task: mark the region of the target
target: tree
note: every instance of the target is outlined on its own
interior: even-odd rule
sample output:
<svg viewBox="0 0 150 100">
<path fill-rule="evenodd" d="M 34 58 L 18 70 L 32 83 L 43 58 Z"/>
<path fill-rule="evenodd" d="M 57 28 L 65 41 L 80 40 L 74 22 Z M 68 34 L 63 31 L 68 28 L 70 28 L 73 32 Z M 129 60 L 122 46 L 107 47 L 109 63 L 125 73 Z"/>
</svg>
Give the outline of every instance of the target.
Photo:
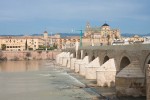
<svg viewBox="0 0 150 100">
<path fill-rule="evenodd" d="M 110 39 L 110 35 L 108 33 L 107 38 L 108 44 L 106 45 L 110 45 L 110 41 L 109 43 Z"/>
<path fill-rule="evenodd" d="M 1 44 L 1 46 L 2 50 L 6 50 L 6 44 Z"/>
<path fill-rule="evenodd" d="M 54 43 L 53 46 L 54 49 L 57 49 L 57 44 Z"/>
<path fill-rule="evenodd" d="M 25 50 L 29 49 L 28 48 L 27 41 L 26 39 L 25 46 Z"/>
</svg>

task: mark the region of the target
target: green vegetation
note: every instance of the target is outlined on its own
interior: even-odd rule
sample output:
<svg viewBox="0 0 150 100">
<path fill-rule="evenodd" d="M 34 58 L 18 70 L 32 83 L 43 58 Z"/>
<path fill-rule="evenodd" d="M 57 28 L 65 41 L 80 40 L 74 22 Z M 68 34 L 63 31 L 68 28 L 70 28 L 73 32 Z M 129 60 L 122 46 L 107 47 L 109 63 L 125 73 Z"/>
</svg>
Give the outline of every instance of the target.
<svg viewBox="0 0 150 100">
<path fill-rule="evenodd" d="M 33 50 L 33 48 L 29 48 L 29 50 Z"/>
<path fill-rule="evenodd" d="M 1 44 L 1 46 L 2 50 L 6 50 L 6 44 Z"/>
<path fill-rule="evenodd" d="M 51 46 L 47 46 L 47 50 L 52 50 L 57 49 L 57 44 L 54 43 L 52 47 Z M 46 46 L 42 45 L 41 44 L 37 50 L 46 50 Z"/>
</svg>

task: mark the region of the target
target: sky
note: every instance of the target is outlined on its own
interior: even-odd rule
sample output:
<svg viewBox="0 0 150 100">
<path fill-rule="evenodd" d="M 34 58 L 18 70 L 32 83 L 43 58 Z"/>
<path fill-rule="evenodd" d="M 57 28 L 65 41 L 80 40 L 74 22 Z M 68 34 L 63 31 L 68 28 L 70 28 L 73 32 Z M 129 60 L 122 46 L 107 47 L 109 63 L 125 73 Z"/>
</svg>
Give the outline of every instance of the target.
<svg viewBox="0 0 150 100">
<path fill-rule="evenodd" d="M 0 0 L 0 35 L 17 35 L 24 34 L 22 35 L 38 34 L 42 34 L 45 30 L 52 34 L 57 33 L 70 33 L 75 32 L 75 33 L 79 32 L 76 30 L 84 30 L 87 22 L 89 22 L 93 28 L 94 27 L 96 26 L 98 27 L 102 26 L 105 22 L 111 26 L 111 28 L 116 29 L 120 29 L 121 33 L 125 33 L 144 34 L 150 33 L 150 9 L 149 11 L 150 4 L 150 0 Z"/>
</svg>

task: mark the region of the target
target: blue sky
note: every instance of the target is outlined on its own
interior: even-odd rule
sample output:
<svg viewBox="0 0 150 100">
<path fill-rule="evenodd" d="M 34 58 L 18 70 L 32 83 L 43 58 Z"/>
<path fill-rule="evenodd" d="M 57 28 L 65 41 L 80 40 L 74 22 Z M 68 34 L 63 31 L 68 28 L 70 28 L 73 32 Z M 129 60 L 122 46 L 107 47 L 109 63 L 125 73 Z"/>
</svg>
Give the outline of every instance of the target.
<svg viewBox="0 0 150 100">
<path fill-rule="evenodd" d="M 0 35 L 12 34 L 16 35 L 17 34 L 22 34 L 26 35 L 31 34 L 40 34 L 44 32 L 46 30 L 50 33 L 52 33 L 72 32 L 72 29 L 77 30 L 81 29 L 85 29 L 86 22 L 90 22 L 92 27 L 93 26 L 100 26 L 106 22 L 113 28 L 119 28 L 122 34 L 123 33 L 128 33 L 143 34 L 150 33 L 150 9 L 149 11 L 150 4 L 150 0 L 0 0 Z"/>
</svg>

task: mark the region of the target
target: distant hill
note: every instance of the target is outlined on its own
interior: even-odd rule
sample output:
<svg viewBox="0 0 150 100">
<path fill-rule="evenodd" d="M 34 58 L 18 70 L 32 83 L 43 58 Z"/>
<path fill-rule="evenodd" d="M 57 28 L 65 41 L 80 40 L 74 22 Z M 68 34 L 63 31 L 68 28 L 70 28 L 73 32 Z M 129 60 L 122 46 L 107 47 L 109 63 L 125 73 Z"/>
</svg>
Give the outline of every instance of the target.
<svg viewBox="0 0 150 100">
<path fill-rule="evenodd" d="M 146 34 L 142 36 L 150 36 L 150 33 Z"/>
<path fill-rule="evenodd" d="M 32 36 L 43 36 L 43 34 L 31 34 L 33 35 L 29 35 Z"/>
<path fill-rule="evenodd" d="M 80 36 L 80 33 L 58 33 L 62 36 L 60 37 L 73 36 Z M 43 34 L 30 34 L 32 35 L 28 35 L 31 36 L 43 36 Z M 24 35 L 0 35 L 1 36 L 26 36 Z M 52 35 L 54 35 L 53 33 Z M 50 34 L 49 35 L 50 37 Z"/>
<path fill-rule="evenodd" d="M 131 37 L 135 35 L 138 35 L 142 37 L 145 36 L 150 36 L 150 33 L 146 34 L 139 34 L 125 33 L 120 34 L 125 37 Z M 58 33 L 62 36 L 60 37 L 73 36 L 80 36 L 80 33 Z M 0 35 L 1 36 L 26 36 L 24 35 Z M 33 35 L 29 35 L 32 36 L 43 36 L 43 34 L 31 34 Z M 53 33 L 52 35 L 54 35 Z M 49 35 L 50 37 L 50 34 Z"/>
<path fill-rule="evenodd" d="M 139 34 L 127 33 L 122 33 L 121 35 L 125 37 L 131 37 L 135 35 L 142 36 L 140 37 L 146 36 L 150 36 L 150 33 L 146 34 Z"/>
<path fill-rule="evenodd" d="M 131 37 L 137 34 L 126 33 L 122 33 L 121 36 L 126 37 Z"/>
<path fill-rule="evenodd" d="M 1 36 L 25 36 L 23 35 L 0 35 Z"/>
<path fill-rule="evenodd" d="M 72 36 L 80 36 L 80 33 L 60 33 L 61 37 Z"/>
</svg>

